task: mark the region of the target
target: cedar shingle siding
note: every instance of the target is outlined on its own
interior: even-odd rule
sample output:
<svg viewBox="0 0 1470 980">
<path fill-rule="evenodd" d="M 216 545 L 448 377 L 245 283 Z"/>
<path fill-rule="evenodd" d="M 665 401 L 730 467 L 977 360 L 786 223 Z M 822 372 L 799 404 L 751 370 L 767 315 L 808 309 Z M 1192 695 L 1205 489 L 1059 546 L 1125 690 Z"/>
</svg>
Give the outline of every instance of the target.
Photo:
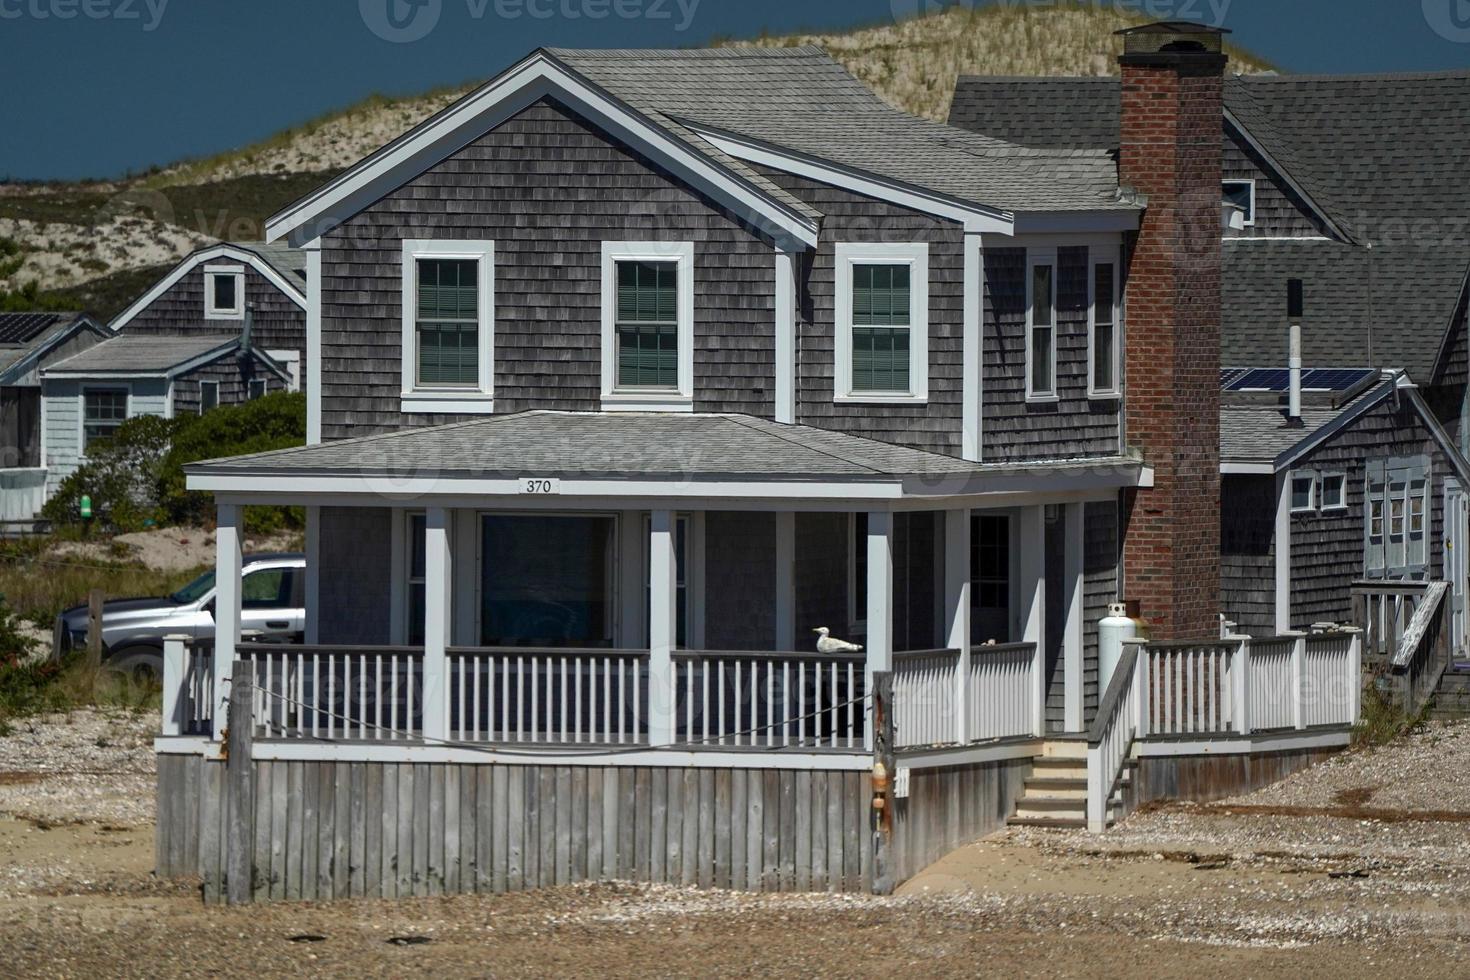
<svg viewBox="0 0 1470 980">
<path fill-rule="evenodd" d="M 1264 159 L 1247 143 L 1227 127 L 1223 145 L 1223 180 L 1255 179 L 1255 223 L 1240 230 L 1226 230 L 1225 237 L 1295 237 L 1328 235 L 1327 228 L 1297 193 L 1268 174 Z"/>
<path fill-rule="evenodd" d="M 170 335 L 236 333 L 243 327 L 243 320 L 225 319 L 204 319 L 204 266 L 209 265 L 244 265 L 233 258 L 224 257 L 203 262 L 195 266 L 126 324 L 122 331 L 132 334 Z M 252 323 L 253 344 L 262 349 L 298 351 L 305 380 L 305 312 L 249 264 L 244 264 L 245 302 L 255 306 Z"/>
<path fill-rule="evenodd" d="M 242 365 L 233 354 L 176 377 L 173 382 L 173 407 L 176 414 L 199 413 L 201 381 L 219 381 L 219 405 L 243 403 L 248 400 L 249 382 L 252 378 L 266 381 L 267 392 L 286 391 L 286 385 L 277 374 L 263 368 L 254 358 Z"/>
<path fill-rule="evenodd" d="M 774 257 L 772 245 L 737 219 L 568 109 L 549 99 L 533 105 L 371 206 L 326 236 L 323 245 L 323 436 L 339 438 L 453 420 L 449 415 L 401 415 L 401 242 L 405 239 L 493 239 L 496 247 L 496 412 L 536 409 L 598 410 L 600 397 L 601 241 L 693 241 L 695 254 L 695 408 L 699 411 L 732 411 L 769 417 L 773 411 L 774 329 Z"/>
<path fill-rule="evenodd" d="M 1407 400 L 1395 411 L 1390 399 L 1299 462 L 1294 469 L 1344 472 L 1347 476 L 1347 510 L 1333 514 L 1293 515 L 1292 520 L 1291 620 L 1294 628 L 1303 628 L 1315 622 L 1349 622 L 1352 614 L 1350 582 L 1363 576 L 1365 461 L 1426 456 L 1429 462 L 1428 536 L 1426 542 L 1430 580 L 1441 579 L 1443 572 L 1443 508 L 1445 479 L 1453 475 L 1447 460 Z"/>
</svg>

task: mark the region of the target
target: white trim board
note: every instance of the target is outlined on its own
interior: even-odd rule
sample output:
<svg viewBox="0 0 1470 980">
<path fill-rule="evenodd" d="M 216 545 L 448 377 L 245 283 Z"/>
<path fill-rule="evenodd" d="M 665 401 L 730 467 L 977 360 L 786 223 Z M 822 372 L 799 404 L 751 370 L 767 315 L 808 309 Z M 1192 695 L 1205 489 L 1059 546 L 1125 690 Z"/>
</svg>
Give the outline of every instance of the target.
<svg viewBox="0 0 1470 980">
<path fill-rule="evenodd" d="M 221 244 L 197 251 L 186 257 L 171 271 L 109 323 L 109 330 L 116 333 L 196 267 L 211 260 L 228 259 L 247 264 L 271 282 L 290 300 L 305 311 L 307 305 L 305 296 L 295 284 L 290 283 L 266 261 L 248 250 L 225 244 Z"/>
<path fill-rule="evenodd" d="M 136 380 L 170 380 L 212 363 L 239 350 L 239 341 L 231 340 L 225 344 L 202 353 L 162 371 L 133 371 L 119 372 L 95 371 L 72 371 L 43 369 L 41 375 L 43 380 L 83 380 L 100 384 Z M 249 351 L 250 355 L 278 377 L 285 384 L 289 386 L 291 379 L 287 369 L 261 349 L 252 347 Z"/>
<path fill-rule="evenodd" d="M 269 242 L 288 236 L 295 245 L 321 236 L 382 196 L 387 190 L 402 185 L 544 97 L 552 96 L 671 172 L 677 178 L 705 192 L 774 239 L 816 246 L 818 234 L 816 223 L 776 199 L 749 180 L 716 163 L 544 51 L 538 51 L 374 153 L 320 189 L 273 216 L 267 221 L 266 237 Z"/>
<path fill-rule="evenodd" d="M 231 263 L 229 264 L 207 264 L 202 267 L 203 285 L 203 318 L 207 320 L 244 320 L 246 308 L 245 285 L 245 265 Z M 228 276 L 234 280 L 234 303 L 228 309 L 217 304 L 217 277 Z"/>
</svg>

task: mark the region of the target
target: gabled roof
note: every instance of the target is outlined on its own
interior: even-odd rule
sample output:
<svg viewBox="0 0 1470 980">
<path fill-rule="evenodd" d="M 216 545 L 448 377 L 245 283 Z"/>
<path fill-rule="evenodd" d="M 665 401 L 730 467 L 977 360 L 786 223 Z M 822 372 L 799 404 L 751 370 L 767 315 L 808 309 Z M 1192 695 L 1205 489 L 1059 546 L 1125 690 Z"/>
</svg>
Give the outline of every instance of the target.
<svg viewBox="0 0 1470 980">
<path fill-rule="evenodd" d="M 182 259 L 174 268 L 114 319 L 108 326 L 115 332 L 122 330 L 130 321 L 195 268 L 207 262 L 222 260 L 248 264 L 273 284 L 286 297 L 304 310 L 306 306 L 306 257 L 304 251 L 290 247 L 284 243 L 246 242 L 224 242 L 198 249 Z"/>
<path fill-rule="evenodd" d="M 391 484 L 401 492 L 413 481 L 429 477 L 427 493 L 446 493 L 472 483 L 483 493 L 517 493 L 498 484 L 527 477 L 582 481 L 624 481 L 623 493 L 649 492 L 646 486 L 658 482 L 663 492 L 696 496 L 709 492 L 714 484 L 747 486 L 766 484 L 764 495 L 803 496 L 839 493 L 830 483 L 866 494 L 919 494 L 935 496 L 995 491 L 1021 485 L 1055 489 L 1071 479 L 1096 487 L 1135 485 L 1143 473 L 1140 461 L 1121 458 L 989 466 L 819 428 L 782 424 L 739 414 L 644 413 L 588 413 L 533 411 L 193 464 L 186 468 L 192 488 L 270 490 L 272 478 L 304 480 L 306 489 L 336 487 L 335 479 L 365 492 L 380 492 Z"/>
<path fill-rule="evenodd" d="M 7 384 L 24 375 L 52 349 L 80 331 L 88 329 L 100 337 L 109 337 L 109 331 L 86 313 L 38 311 L 34 312 L 13 312 L 0 314 L 0 383 Z"/>
<path fill-rule="evenodd" d="M 194 334 L 181 336 L 121 334 L 44 369 L 41 376 L 46 379 L 63 378 L 103 379 L 138 378 L 170 378 L 239 351 L 241 340 L 238 334 Z M 285 368 L 258 348 L 250 348 L 250 355 L 285 380 L 289 381 L 289 375 Z"/>
<path fill-rule="evenodd" d="M 771 152 L 805 158 L 888 185 L 970 205 L 1000 222 L 989 230 L 1010 230 L 1010 213 L 1107 212 L 1136 225 L 1138 203 L 1120 199 L 1112 158 L 1096 150 L 1038 151 L 913 117 L 886 105 L 818 47 L 762 48 L 735 47 L 703 50 L 541 50 L 369 156 L 322 188 L 269 219 L 268 236 L 304 243 L 414 177 L 538 99 L 554 97 L 771 234 L 813 245 L 821 213 L 764 177 L 752 163 L 768 163 Z"/>
</svg>

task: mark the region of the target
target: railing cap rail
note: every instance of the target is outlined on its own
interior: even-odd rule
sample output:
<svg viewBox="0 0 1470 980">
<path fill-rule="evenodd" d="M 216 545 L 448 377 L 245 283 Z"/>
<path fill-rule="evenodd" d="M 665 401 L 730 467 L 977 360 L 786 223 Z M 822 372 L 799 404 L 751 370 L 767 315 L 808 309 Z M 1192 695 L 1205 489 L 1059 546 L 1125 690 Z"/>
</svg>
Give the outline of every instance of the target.
<svg viewBox="0 0 1470 980">
<path fill-rule="evenodd" d="M 895 651 L 893 655 L 894 659 L 934 657 L 943 656 L 953 656 L 958 657 L 961 651 L 956 648 L 937 648 L 935 649 L 904 651 Z"/>
<path fill-rule="evenodd" d="M 422 655 L 424 649 L 418 646 L 392 645 L 314 644 L 243 642 L 236 645 L 237 652 L 247 653 L 334 654 L 397 654 Z"/>
<path fill-rule="evenodd" d="M 673 659 L 693 660 L 698 659 L 745 660 L 774 660 L 839 663 L 866 663 L 866 658 L 864 653 L 848 653 L 826 654 L 814 651 L 761 651 L 697 650 L 674 650 L 672 654 Z"/>
<path fill-rule="evenodd" d="M 1365 595 L 1407 595 L 1425 591 L 1431 583 L 1424 580 L 1370 580 L 1354 580 L 1351 585 L 1351 592 L 1354 596 Z"/>
<path fill-rule="evenodd" d="M 1098 745 L 1105 739 L 1118 704 L 1124 697 L 1128 688 L 1133 683 L 1133 674 L 1138 658 L 1138 651 L 1136 647 L 1125 647 L 1123 654 L 1115 668 L 1109 685 L 1099 704 L 1094 720 L 1088 731 L 1088 745 Z"/>
<path fill-rule="evenodd" d="M 1242 636 L 1222 637 L 1217 636 L 1203 639 L 1156 641 L 1147 641 L 1146 646 L 1151 650 L 1167 650 L 1209 648 L 1235 648 L 1250 638 Z"/>
<path fill-rule="evenodd" d="M 451 646 L 446 648 L 446 655 L 459 657 L 476 656 L 551 656 L 583 657 L 592 659 L 606 657 L 628 658 L 633 657 L 649 657 L 649 651 L 645 649 L 627 648 L 589 648 L 530 646 Z"/>
<path fill-rule="evenodd" d="M 1014 643 L 972 645 L 971 650 L 972 655 L 977 654 L 991 654 L 1013 652 L 1034 652 L 1037 645 L 1033 642 L 1012 642 Z"/>
</svg>

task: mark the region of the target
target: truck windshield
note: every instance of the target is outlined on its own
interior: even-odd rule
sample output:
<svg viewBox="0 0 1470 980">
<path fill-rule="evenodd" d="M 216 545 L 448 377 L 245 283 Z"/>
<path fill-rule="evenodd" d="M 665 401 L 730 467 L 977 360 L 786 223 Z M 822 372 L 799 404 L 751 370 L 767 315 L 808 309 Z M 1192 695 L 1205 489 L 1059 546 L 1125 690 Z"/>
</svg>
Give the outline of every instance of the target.
<svg viewBox="0 0 1470 980">
<path fill-rule="evenodd" d="M 195 602 L 208 592 L 213 589 L 215 582 L 215 571 L 210 571 L 201 575 L 178 591 L 172 594 L 170 598 L 176 603 L 183 604 Z"/>
</svg>

